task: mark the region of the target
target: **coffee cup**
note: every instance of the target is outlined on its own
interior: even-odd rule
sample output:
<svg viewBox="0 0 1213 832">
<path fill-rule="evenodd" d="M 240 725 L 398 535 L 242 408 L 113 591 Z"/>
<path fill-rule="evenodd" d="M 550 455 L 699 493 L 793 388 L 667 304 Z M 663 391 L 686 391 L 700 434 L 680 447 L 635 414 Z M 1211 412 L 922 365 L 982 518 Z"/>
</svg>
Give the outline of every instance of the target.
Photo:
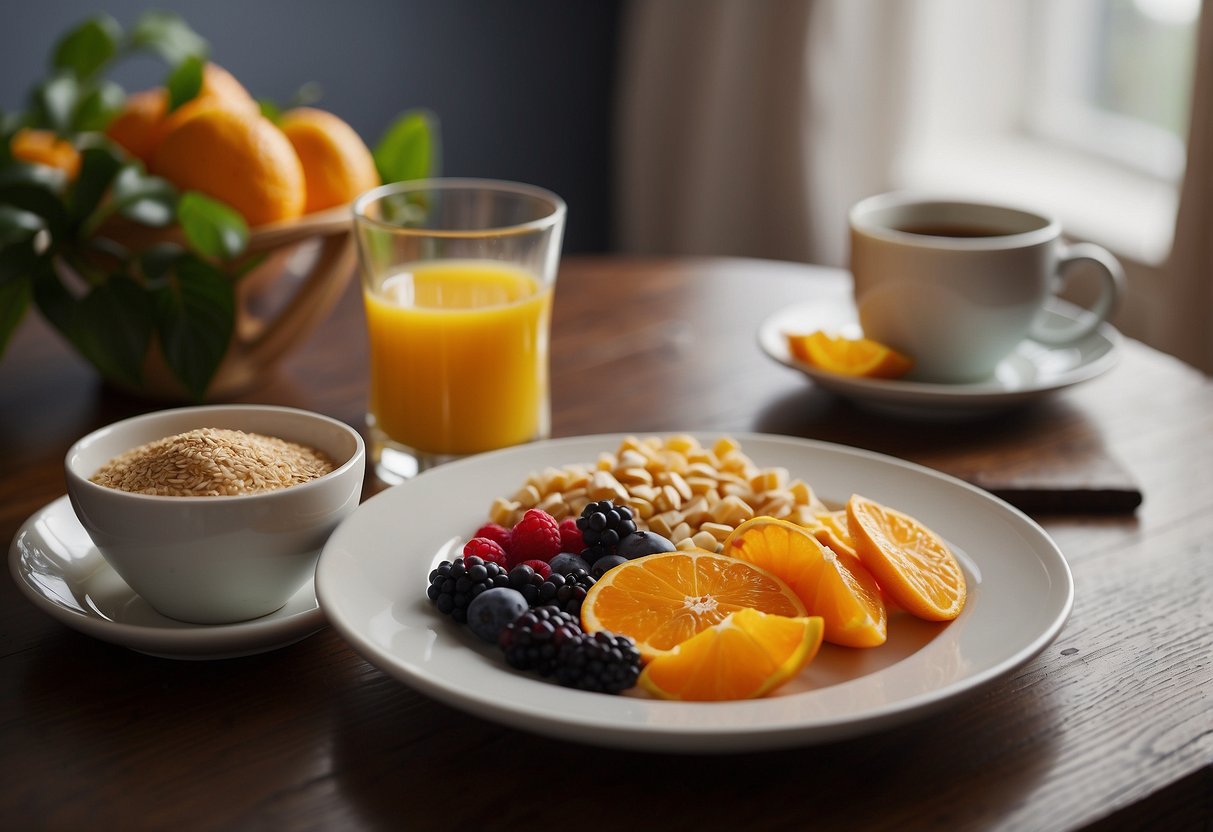
<svg viewBox="0 0 1213 832">
<path fill-rule="evenodd" d="M 1124 290 L 1123 268 L 1107 250 L 1089 243 L 1067 244 L 1061 238 L 1061 225 L 1054 217 L 1032 210 L 994 204 L 893 193 L 871 197 L 856 204 L 849 213 L 854 296 L 864 336 L 907 354 L 915 362 L 908 378 L 927 382 L 966 383 L 984 380 L 1027 338 L 1049 346 L 1062 346 L 1084 340 L 1111 314 Z M 1064 284 L 1072 266 L 1088 263 L 1100 277 L 1099 294 L 1090 308 L 1059 326 L 1055 319 L 1044 326 L 1042 312 Z"/>
</svg>

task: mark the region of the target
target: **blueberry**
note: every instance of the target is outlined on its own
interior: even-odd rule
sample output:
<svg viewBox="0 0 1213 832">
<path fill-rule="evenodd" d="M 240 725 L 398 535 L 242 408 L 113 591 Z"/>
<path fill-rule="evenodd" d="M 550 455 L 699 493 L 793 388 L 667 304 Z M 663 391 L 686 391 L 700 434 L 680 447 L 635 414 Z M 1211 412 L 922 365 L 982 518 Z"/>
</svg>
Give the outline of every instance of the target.
<svg viewBox="0 0 1213 832">
<path fill-rule="evenodd" d="M 467 608 L 467 622 L 471 630 L 478 636 L 488 642 L 497 643 L 501 630 L 528 610 L 527 601 L 519 591 L 506 587 L 495 587 L 482 592 L 472 599 Z"/>
<path fill-rule="evenodd" d="M 614 567 L 626 562 L 629 559 L 618 555 L 607 555 L 597 559 L 593 565 L 590 574 L 596 579 L 601 578 L 603 574 Z"/>
<path fill-rule="evenodd" d="M 576 554 L 563 552 L 553 557 L 549 564 L 553 573 L 565 575 L 576 569 L 584 569 L 588 573 L 591 565 L 583 558 Z"/>
<path fill-rule="evenodd" d="M 673 543 L 664 537 L 650 531 L 641 530 L 631 533 L 622 539 L 619 543 L 616 550 L 618 555 L 631 559 L 651 554 L 676 551 Z"/>
</svg>

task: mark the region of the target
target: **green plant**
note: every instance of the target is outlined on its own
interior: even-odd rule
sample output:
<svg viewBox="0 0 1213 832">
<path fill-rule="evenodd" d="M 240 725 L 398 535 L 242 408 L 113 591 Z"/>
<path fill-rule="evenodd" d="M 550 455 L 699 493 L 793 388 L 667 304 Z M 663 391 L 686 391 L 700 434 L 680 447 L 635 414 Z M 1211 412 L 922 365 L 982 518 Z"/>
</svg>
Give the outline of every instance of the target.
<svg viewBox="0 0 1213 832">
<path fill-rule="evenodd" d="M 200 90 L 209 46 L 183 19 L 170 13 L 150 11 L 126 31 L 109 16 L 97 16 L 68 31 L 52 49 L 49 75 L 32 88 L 25 111 L 0 114 L 0 356 L 25 312 L 32 305 L 106 378 L 138 390 L 145 356 L 155 341 L 170 371 L 194 397 L 201 400 L 231 341 L 236 317 L 235 283 L 259 261 L 244 255 L 250 232 L 239 212 L 197 192 L 179 192 L 170 182 L 152 175 L 104 136 L 104 128 L 125 103 L 125 92 L 105 75 L 116 63 L 137 54 L 155 54 L 169 67 L 165 83 L 170 111 L 193 98 Z M 433 176 L 438 164 L 438 124 L 432 113 L 417 109 L 400 115 L 373 150 L 384 182 Z M 74 177 L 59 168 L 15 159 L 12 149 L 13 136 L 28 128 L 50 131 L 75 146 L 81 163 Z M 159 242 L 132 250 L 108 231 L 115 220 L 155 229 L 178 226 L 182 242 Z M 272 115 L 278 108 L 266 101 L 262 109 Z"/>
</svg>

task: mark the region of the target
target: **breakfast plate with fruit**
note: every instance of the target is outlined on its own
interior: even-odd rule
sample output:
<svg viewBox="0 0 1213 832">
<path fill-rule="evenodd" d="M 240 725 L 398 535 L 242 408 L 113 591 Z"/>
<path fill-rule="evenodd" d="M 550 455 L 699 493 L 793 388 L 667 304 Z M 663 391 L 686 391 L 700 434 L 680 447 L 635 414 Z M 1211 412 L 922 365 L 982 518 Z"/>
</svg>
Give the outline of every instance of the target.
<svg viewBox="0 0 1213 832">
<path fill-rule="evenodd" d="M 424 695 L 512 728 L 598 745 L 662 751 L 740 751 L 813 744 L 875 732 L 945 708 L 1023 666 L 1053 642 L 1069 615 L 1074 593 L 1070 570 L 1057 546 L 1034 521 L 991 495 L 954 478 L 894 458 L 826 443 L 760 434 L 726 437 L 698 434 L 661 437 L 587 436 L 540 442 L 443 465 L 369 499 L 333 532 L 321 555 L 316 574 L 316 594 L 331 625 L 368 661 Z"/>
<path fill-rule="evenodd" d="M 1118 360 L 1120 333 L 1109 324 L 1102 324 L 1090 335 L 1067 347 L 1053 347 L 1025 339 L 998 365 L 993 376 L 984 381 L 965 383 L 937 383 L 914 380 L 913 371 L 899 377 L 876 377 L 831 371 L 794 355 L 789 343 L 789 335 L 804 333 L 825 333 L 845 339 L 860 339 L 862 335 L 856 311 L 848 293 L 839 292 L 781 310 L 764 321 L 757 334 L 760 347 L 771 359 L 807 375 L 816 385 L 858 403 L 884 409 L 930 415 L 980 413 L 1019 405 L 1096 377 L 1110 370 Z M 1045 307 L 1041 323 L 1044 328 L 1066 328 L 1082 314 L 1081 308 L 1055 298 Z"/>
</svg>

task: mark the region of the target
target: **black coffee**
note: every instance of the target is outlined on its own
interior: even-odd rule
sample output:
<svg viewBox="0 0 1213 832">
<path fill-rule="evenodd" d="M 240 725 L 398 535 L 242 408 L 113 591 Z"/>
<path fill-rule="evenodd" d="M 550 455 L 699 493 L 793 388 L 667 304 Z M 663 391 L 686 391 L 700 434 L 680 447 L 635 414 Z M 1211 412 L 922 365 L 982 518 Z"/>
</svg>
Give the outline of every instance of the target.
<svg viewBox="0 0 1213 832">
<path fill-rule="evenodd" d="M 926 236 L 960 238 L 973 238 L 1006 236 L 1016 232 L 984 226 L 940 223 L 938 224 L 926 224 L 898 226 L 897 230 L 910 234 Z"/>
</svg>

